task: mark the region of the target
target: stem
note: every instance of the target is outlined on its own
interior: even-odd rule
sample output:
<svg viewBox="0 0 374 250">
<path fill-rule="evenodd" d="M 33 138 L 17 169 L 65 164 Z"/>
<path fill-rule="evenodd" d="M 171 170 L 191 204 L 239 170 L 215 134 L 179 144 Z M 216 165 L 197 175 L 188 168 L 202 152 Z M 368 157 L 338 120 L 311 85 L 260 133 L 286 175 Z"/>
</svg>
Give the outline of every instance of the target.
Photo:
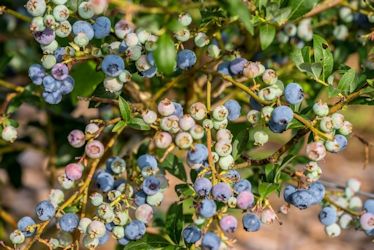
<svg viewBox="0 0 374 250">
<path fill-rule="evenodd" d="M 17 227 L 17 223 L 11 215 L 0 207 L 0 218 L 2 218 L 7 224 L 11 225 L 12 228 L 16 228 Z"/>
<path fill-rule="evenodd" d="M 339 209 L 344 211 L 345 212 L 354 216 L 361 216 L 361 213 L 359 212 L 353 211 L 347 208 L 345 208 L 341 206 L 334 201 L 327 195 L 325 195 L 324 199 L 326 202 L 331 204 Z"/>
<path fill-rule="evenodd" d="M 253 98 L 259 103 L 265 105 L 269 105 L 273 103 L 260 99 L 256 94 L 256 93 L 249 88 L 243 84 L 237 81 L 230 77 L 225 75 L 219 74 L 221 78 L 232 83 L 234 85 L 241 89 L 248 94 Z"/>
<path fill-rule="evenodd" d="M 330 135 L 328 135 L 317 129 L 316 129 L 310 121 L 302 117 L 302 116 L 295 113 L 294 114 L 294 118 L 301 122 L 302 123 L 311 131 L 316 135 L 318 135 L 325 139 L 330 140 L 332 140 L 332 136 Z"/>
<path fill-rule="evenodd" d="M 208 161 L 210 168 L 212 172 L 212 179 L 213 185 L 217 183 L 216 177 L 217 173 L 214 162 L 211 147 L 212 149 L 212 139 L 211 130 L 210 128 L 206 128 L 206 132 L 207 138 L 206 137 L 207 142 L 208 154 Z M 208 79 L 207 84 L 207 105 L 208 113 L 210 112 L 211 104 L 211 83 Z"/>
<path fill-rule="evenodd" d="M 13 90 L 20 93 L 24 91 L 24 87 L 15 85 L 15 84 L 8 82 L 4 80 L 0 79 L 0 86 L 8 89 Z"/>
<path fill-rule="evenodd" d="M 26 22 L 31 22 L 31 18 L 27 17 L 28 16 L 23 15 L 18 12 L 11 9 L 9 9 L 5 6 L 0 6 L 0 14 L 6 13 Z"/>
<path fill-rule="evenodd" d="M 316 15 L 326 10 L 334 7 L 342 2 L 344 0 L 327 0 L 319 4 L 309 12 L 302 17 L 303 18 L 311 17 Z"/>
<path fill-rule="evenodd" d="M 335 188 L 343 190 L 345 190 L 345 186 L 341 185 L 338 184 L 327 180 L 321 180 L 320 178 L 319 182 L 320 182 L 324 185 L 331 188 Z M 370 198 L 374 198 L 374 194 L 372 193 L 362 191 L 358 191 L 357 194 L 358 194 L 369 197 Z"/>
</svg>

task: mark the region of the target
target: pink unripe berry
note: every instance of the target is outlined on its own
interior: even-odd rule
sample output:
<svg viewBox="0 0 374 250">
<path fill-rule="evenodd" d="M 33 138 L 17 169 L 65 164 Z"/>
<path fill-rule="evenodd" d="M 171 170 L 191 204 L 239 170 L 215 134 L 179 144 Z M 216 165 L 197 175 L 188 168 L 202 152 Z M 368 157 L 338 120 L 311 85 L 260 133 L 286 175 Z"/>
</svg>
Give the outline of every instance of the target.
<svg viewBox="0 0 374 250">
<path fill-rule="evenodd" d="M 192 115 L 186 114 L 182 116 L 179 121 L 179 125 L 182 130 L 187 131 L 191 129 L 195 124 L 195 120 L 190 116 Z"/>
<path fill-rule="evenodd" d="M 207 109 L 205 105 L 203 103 L 199 102 L 192 104 L 190 108 L 190 113 L 192 117 L 196 120 L 201 120 L 205 118 L 207 113 Z"/>
<path fill-rule="evenodd" d="M 152 221 L 153 217 L 153 210 L 151 206 L 147 204 L 143 204 L 136 208 L 135 215 L 136 219 L 137 219 L 145 223 L 145 224 L 149 224 Z"/>
<path fill-rule="evenodd" d="M 100 127 L 95 123 L 88 123 L 85 129 L 86 136 L 87 135 L 91 137 L 95 138 L 97 137 L 100 130 Z"/>
<path fill-rule="evenodd" d="M 271 69 L 267 69 L 263 74 L 262 78 L 264 82 L 265 83 L 270 85 L 275 84 L 278 78 L 276 73 L 275 71 Z"/>
<path fill-rule="evenodd" d="M 170 134 L 166 132 L 158 132 L 154 137 L 154 142 L 157 148 L 164 149 L 168 147 L 172 142 L 172 138 Z"/>
<path fill-rule="evenodd" d="M 163 117 L 160 122 L 160 126 L 162 130 L 172 133 L 176 133 L 180 130 L 179 123 L 179 118 L 175 115 L 170 115 L 172 116 Z"/>
<path fill-rule="evenodd" d="M 226 129 L 219 129 L 217 132 L 216 137 L 217 141 L 219 141 L 224 140 L 229 141 L 231 142 L 233 137 L 232 132 L 231 134 L 230 130 Z"/>
<path fill-rule="evenodd" d="M 309 144 L 308 144 L 306 149 L 307 155 L 311 160 L 316 161 L 322 160 L 326 155 L 326 149 L 323 143 L 321 142 L 313 142 Z"/>
<path fill-rule="evenodd" d="M 80 179 L 82 177 L 82 173 L 84 168 L 82 164 L 76 163 L 69 163 L 65 168 L 65 173 L 67 177 L 71 180 L 75 181 Z"/>
<path fill-rule="evenodd" d="M 172 115 L 175 111 L 175 107 L 172 101 L 167 98 L 164 99 L 159 102 L 158 107 L 158 112 L 163 116 L 167 116 Z"/>
<path fill-rule="evenodd" d="M 157 115 L 156 112 L 155 112 L 151 110 L 149 110 L 145 111 L 142 115 L 142 117 L 145 123 L 149 124 L 153 124 L 157 119 Z"/>
<path fill-rule="evenodd" d="M 104 223 L 100 221 L 92 221 L 89 225 L 87 229 L 87 232 L 91 238 L 99 238 L 105 235 L 106 231 L 106 229 Z"/>
<path fill-rule="evenodd" d="M 107 9 L 108 5 L 108 0 L 89 0 L 90 5 L 92 10 L 94 11 L 95 15 L 99 15 L 101 14 Z"/>
<path fill-rule="evenodd" d="M 230 215 L 225 215 L 220 221 L 219 223 L 222 230 L 228 233 L 232 233 L 236 231 L 238 222 L 237 223 L 237 219 L 234 216 Z"/>
<path fill-rule="evenodd" d="M 275 221 L 277 217 L 274 211 L 270 209 L 266 209 L 262 211 L 261 215 L 261 219 L 262 223 L 266 224 L 270 224 L 274 222 Z"/>
<path fill-rule="evenodd" d="M 221 157 L 230 155 L 232 151 L 232 146 L 230 142 L 231 141 L 223 140 L 219 140 L 215 145 L 215 152 Z"/>
<path fill-rule="evenodd" d="M 373 230 L 374 228 L 374 214 L 370 213 L 365 213 L 360 217 L 360 221 L 361 227 L 365 230 Z"/>
<path fill-rule="evenodd" d="M 85 134 L 80 130 L 76 130 L 78 129 L 71 131 L 68 136 L 68 141 L 71 146 L 75 148 L 79 148 L 83 146 L 85 143 Z"/>
<path fill-rule="evenodd" d="M 104 153 L 104 148 L 103 144 L 99 141 L 95 140 L 92 140 L 86 144 L 85 151 L 86 155 L 91 158 L 94 159 L 100 158 Z"/>
<path fill-rule="evenodd" d="M 252 205 L 254 201 L 254 197 L 252 193 L 249 191 L 242 191 L 237 197 L 237 206 L 241 209 L 247 209 Z"/>
</svg>

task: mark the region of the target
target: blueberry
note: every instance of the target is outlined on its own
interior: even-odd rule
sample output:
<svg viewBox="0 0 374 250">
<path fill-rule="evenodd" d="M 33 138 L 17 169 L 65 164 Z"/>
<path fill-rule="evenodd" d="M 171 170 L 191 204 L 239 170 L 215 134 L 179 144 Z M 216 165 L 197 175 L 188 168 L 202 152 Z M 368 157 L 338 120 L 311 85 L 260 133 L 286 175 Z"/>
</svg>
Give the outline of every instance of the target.
<svg viewBox="0 0 374 250">
<path fill-rule="evenodd" d="M 314 201 L 313 199 L 313 204 L 317 204 L 321 202 L 324 197 L 325 193 L 325 187 L 319 182 L 315 182 L 310 185 L 308 191 L 312 194 Z"/>
<path fill-rule="evenodd" d="M 137 240 L 141 238 L 145 233 L 146 232 L 146 228 L 144 223 L 138 220 L 133 220 L 132 222 L 128 224 L 125 228 L 125 236 L 130 240 Z"/>
<path fill-rule="evenodd" d="M 31 237 L 35 232 L 35 228 L 27 228 L 36 224 L 34 220 L 30 217 L 28 216 L 24 216 L 26 217 L 22 217 L 17 223 L 17 227 L 25 236 L 26 237 Z"/>
<path fill-rule="evenodd" d="M 244 229 L 249 232 L 255 232 L 259 230 L 261 226 L 261 224 L 260 220 L 255 214 L 251 213 L 247 213 L 242 217 L 242 221 Z"/>
<path fill-rule="evenodd" d="M 183 115 L 184 114 L 182 105 L 176 102 L 173 102 L 175 109 L 175 110 L 172 115 L 174 115 L 178 117 L 179 118 L 181 118 Z"/>
<path fill-rule="evenodd" d="M 296 190 L 296 188 L 295 187 L 291 185 L 287 185 L 284 190 L 283 193 L 284 200 L 289 203 L 292 201 L 290 200 L 291 196 Z"/>
<path fill-rule="evenodd" d="M 215 215 L 217 207 L 214 201 L 209 199 L 205 199 L 203 200 L 202 200 L 198 207 L 199 214 L 203 217 L 205 218 L 209 218 Z"/>
<path fill-rule="evenodd" d="M 319 215 L 319 219 L 322 224 L 326 226 L 328 226 L 334 223 L 337 219 L 337 214 L 336 210 L 332 207 L 328 206 L 329 207 L 324 207 L 321 211 Z"/>
<path fill-rule="evenodd" d="M 55 213 L 55 208 L 51 202 L 46 200 L 44 200 L 37 204 L 37 205 L 35 208 L 35 212 L 37 216 L 40 220 L 45 221 L 49 220 L 54 217 Z"/>
<path fill-rule="evenodd" d="M 66 64 L 61 63 L 57 63 L 52 67 L 51 72 L 52 76 L 57 80 L 63 80 L 67 78 L 68 76 L 69 70 Z"/>
<path fill-rule="evenodd" d="M 204 162 L 208 157 L 208 150 L 205 145 L 201 144 L 196 144 L 194 149 L 189 150 L 187 154 L 187 159 L 189 163 L 194 164 L 200 164 Z"/>
<path fill-rule="evenodd" d="M 42 95 L 45 101 L 50 104 L 57 104 L 61 102 L 62 98 L 61 92 L 59 91 L 54 92 L 50 93 L 52 92 L 48 92 L 44 91 Z"/>
<path fill-rule="evenodd" d="M 224 103 L 224 106 L 227 108 L 228 112 L 228 117 L 227 117 L 229 121 L 232 121 L 238 119 L 240 115 L 241 107 L 237 101 L 232 99 L 230 99 Z"/>
<path fill-rule="evenodd" d="M 296 191 L 290 195 L 290 203 L 296 207 L 300 209 L 305 209 L 309 207 L 313 204 L 315 200 L 311 193 L 307 190 L 302 189 Z"/>
<path fill-rule="evenodd" d="M 201 237 L 201 230 L 196 226 L 192 224 L 190 225 L 189 225 L 185 228 L 184 228 L 182 233 L 183 235 L 184 241 L 188 244 L 192 244 L 197 242 Z"/>
<path fill-rule="evenodd" d="M 148 62 L 151 66 L 155 66 L 155 62 L 153 53 L 151 52 L 147 54 L 146 57 Z"/>
<path fill-rule="evenodd" d="M 123 173 L 126 169 L 126 162 L 121 158 L 117 156 L 118 157 L 113 157 L 109 158 L 106 162 L 106 168 L 107 172 L 112 173 L 119 174 Z"/>
<path fill-rule="evenodd" d="M 226 183 L 222 182 L 219 183 L 213 186 L 212 192 L 213 198 L 219 201 L 226 202 L 233 195 L 231 187 Z"/>
<path fill-rule="evenodd" d="M 109 35 L 111 27 L 111 23 L 110 19 L 104 16 L 101 16 L 96 19 L 94 24 L 92 26 L 94 33 L 95 38 L 100 39 L 107 37 Z"/>
<path fill-rule="evenodd" d="M 286 131 L 288 124 L 286 123 L 276 123 L 271 120 L 270 120 L 268 125 L 269 125 L 270 130 L 275 133 L 281 133 L 285 131 Z"/>
<path fill-rule="evenodd" d="M 287 106 L 278 106 L 280 107 L 276 107 L 272 112 L 271 116 L 271 120 L 276 123 L 283 124 L 288 124 L 293 118 L 293 111 Z"/>
<path fill-rule="evenodd" d="M 157 177 L 151 176 L 149 176 L 143 181 L 142 188 L 144 192 L 148 195 L 153 195 L 157 193 L 160 189 L 161 182 L 160 181 Z"/>
<path fill-rule="evenodd" d="M 125 69 L 125 65 L 124 61 L 120 56 L 116 55 L 108 55 L 104 57 L 104 58 L 101 65 L 103 71 L 107 76 L 114 77 L 119 76 L 121 72 Z"/>
<path fill-rule="evenodd" d="M 54 30 L 50 29 L 51 28 L 46 28 L 45 30 L 37 32 L 34 32 L 34 38 L 39 44 L 43 45 L 47 45 L 54 41 L 55 39 L 55 34 Z"/>
<path fill-rule="evenodd" d="M 157 72 L 157 67 L 153 66 L 149 69 L 141 72 L 141 75 L 146 78 L 151 78 L 155 76 Z"/>
<path fill-rule="evenodd" d="M 202 177 L 204 178 L 198 178 L 195 180 L 194 187 L 196 193 L 200 196 L 207 196 L 210 192 L 212 188 L 212 184 L 210 180 L 206 178 Z"/>
<path fill-rule="evenodd" d="M 40 65 L 38 64 L 34 64 L 29 67 L 28 74 L 29 78 L 31 79 L 33 83 L 37 85 L 41 85 L 44 77 L 45 77 L 45 71 L 43 67 Z"/>
<path fill-rule="evenodd" d="M 238 182 L 240 179 L 240 173 L 236 170 L 229 170 L 228 172 L 224 174 L 224 177 L 232 181 L 233 182 Z"/>
<path fill-rule="evenodd" d="M 240 180 L 241 181 L 235 183 L 234 185 L 234 189 L 236 193 L 240 193 L 244 191 L 251 191 L 251 187 L 252 187 L 250 182 L 248 181 L 249 180 L 244 179 Z"/>
<path fill-rule="evenodd" d="M 232 75 L 235 75 L 242 74 L 245 66 L 248 62 L 246 59 L 242 58 L 237 58 L 230 62 L 229 69 Z"/>
<path fill-rule="evenodd" d="M 295 83 L 291 83 L 287 85 L 284 91 L 285 98 L 288 103 L 292 104 L 296 104 L 301 103 L 304 98 L 304 92 L 302 88 L 299 84 Z"/>
<path fill-rule="evenodd" d="M 226 215 L 220 219 L 220 223 L 219 221 L 220 226 L 224 232 L 231 233 L 235 232 L 237 228 L 237 224 L 238 224 L 237 220 L 234 216 L 230 215 Z"/>
<path fill-rule="evenodd" d="M 368 212 L 374 214 L 374 199 L 369 199 L 365 201 L 364 204 L 364 209 Z"/>
<path fill-rule="evenodd" d="M 337 134 L 338 135 L 335 135 L 334 140 L 339 146 L 339 150 L 337 151 L 341 151 L 345 149 L 348 143 L 347 138 L 343 135 Z"/>
<path fill-rule="evenodd" d="M 249 101 L 249 104 L 252 109 L 259 111 L 262 109 L 262 105 L 253 98 L 251 97 Z"/>
<path fill-rule="evenodd" d="M 67 232 L 73 232 L 78 226 L 79 222 L 79 218 L 76 214 L 72 213 L 66 213 L 61 217 L 59 221 L 59 225 L 61 230 Z"/>
<path fill-rule="evenodd" d="M 220 63 L 217 68 L 217 71 L 222 74 L 226 75 L 230 75 L 230 71 L 229 69 L 230 63 L 229 61 L 225 61 L 225 62 Z"/>
<path fill-rule="evenodd" d="M 247 191 L 244 191 L 240 192 L 236 199 L 237 207 L 244 210 L 247 209 L 252 206 L 254 201 L 254 197 L 252 193 L 252 192 L 245 190 Z"/>
<path fill-rule="evenodd" d="M 105 172 L 102 172 L 98 173 L 95 179 L 95 183 L 97 188 L 104 192 L 108 192 L 108 191 L 112 190 L 114 184 L 114 180 L 113 176 L 109 173 Z"/>
<path fill-rule="evenodd" d="M 196 62 L 196 56 L 194 52 L 190 50 L 186 49 L 179 51 L 177 55 L 177 67 L 183 70 L 187 69 L 193 66 Z"/>
<path fill-rule="evenodd" d="M 201 247 L 202 245 L 202 250 L 217 250 L 220 248 L 221 240 L 215 233 L 211 232 L 207 232 L 204 236 L 202 240 Z"/>
<path fill-rule="evenodd" d="M 145 167 L 152 167 L 152 169 L 158 169 L 157 161 L 155 157 L 152 155 L 148 154 L 144 154 L 137 158 L 137 164 L 141 170 L 142 169 Z"/>
<path fill-rule="evenodd" d="M 84 33 L 87 37 L 89 40 L 93 39 L 94 35 L 94 30 L 91 24 L 86 21 L 83 21 L 79 20 L 74 23 L 72 27 L 73 34 L 76 36 L 80 33 Z"/>
<path fill-rule="evenodd" d="M 108 241 L 110 237 L 110 234 L 107 230 L 106 233 L 104 235 L 99 238 L 99 245 L 103 245 Z"/>
<path fill-rule="evenodd" d="M 71 93 L 74 88 L 75 81 L 74 80 L 71 76 L 67 76 L 67 78 L 62 81 L 61 82 L 61 86 L 60 90 L 61 94 L 67 94 Z"/>
<path fill-rule="evenodd" d="M 126 245 L 131 241 L 125 237 L 123 238 L 122 238 L 118 240 L 118 244 L 124 246 Z"/>
</svg>

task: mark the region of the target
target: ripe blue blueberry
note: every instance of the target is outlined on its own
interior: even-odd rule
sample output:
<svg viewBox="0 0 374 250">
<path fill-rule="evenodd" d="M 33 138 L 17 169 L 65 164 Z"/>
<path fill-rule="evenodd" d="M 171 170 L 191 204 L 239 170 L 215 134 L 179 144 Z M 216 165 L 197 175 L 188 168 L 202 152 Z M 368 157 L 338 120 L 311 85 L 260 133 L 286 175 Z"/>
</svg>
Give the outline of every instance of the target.
<svg viewBox="0 0 374 250">
<path fill-rule="evenodd" d="M 143 154 L 137 159 L 137 163 L 140 169 L 143 169 L 145 167 L 152 167 L 153 169 L 157 169 L 158 167 L 156 158 L 152 155 L 148 154 Z"/>
<path fill-rule="evenodd" d="M 290 203 L 296 207 L 300 209 L 305 209 L 309 207 L 313 204 L 315 200 L 311 193 L 307 190 L 301 189 L 296 191 L 290 195 Z"/>
<path fill-rule="evenodd" d="M 49 220 L 54 217 L 55 213 L 55 208 L 51 202 L 46 200 L 44 200 L 37 204 L 35 208 L 35 212 L 37 216 L 40 220 L 45 221 Z"/>
<path fill-rule="evenodd" d="M 48 92 L 55 92 L 60 90 L 61 86 L 61 82 L 56 80 L 51 76 L 49 75 L 43 78 L 43 86 L 45 91 Z"/>
<path fill-rule="evenodd" d="M 157 67 L 153 66 L 147 70 L 141 72 L 141 75 L 146 78 L 151 78 L 155 76 L 157 72 Z"/>
<path fill-rule="evenodd" d="M 230 169 L 232 170 L 229 170 L 226 174 L 225 172 L 224 177 L 232 181 L 233 182 L 237 182 L 239 181 L 241 177 L 240 178 L 240 173 L 236 170 Z"/>
<path fill-rule="evenodd" d="M 125 228 L 125 236 L 130 240 L 137 240 L 141 238 L 145 233 L 146 232 L 146 228 L 144 223 L 138 220 L 133 220 L 132 222 L 128 224 Z"/>
<path fill-rule="evenodd" d="M 227 108 L 228 112 L 228 117 L 227 117 L 229 121 L 232 121 L 238 119 L 240 115 L 241 107 L 239 103 L 235 100 L 231 99 L 224 103 L 224 106 Z"/>
<path fill-rule="evenodd" d="M 94 33 L 95 38 L 100 39 L 107 37 L 109 35 L 111 27 L 111 22 L 109 18 L 104 16 L 101 16 L 96 19 L 94 24 L 92 26 Z"/>
<path fill-rule="evenodd" d="M 244 179 L 243 179 L 239 181 L 234 184 L 234 189 L 236 193 L 240 193 L 244 191 L 251 191 L 251 186 L 252 188 L 251 184 L 248 180 Z"/>
<path fill-rule="evenodd" d="M 173 102 L 175 109 L 175 110 L 172 115 L 174 115 L 178 117 L 179 118 L 181 118 L 182 117 L 184 113 L 183 111 L 183 107 L 180 103 L 174 102 Z"/>
<path fill-rule="evenodd" d="M 242 74 L 245 66 L 248 62 L 246 59 L 242 58 L 237 58 L 230 62 L 229 69 L 232 75 L 237 75 Z"/>
<path fill-rule="evenodd" d="M 78 226 L 79 222 L 79 218 L 76 214 L 72 213 L 66 213 L 61 217 L 59 221 L 59 225 L 61 230 L 67 232 L 73 232 Z"/>
<path fill-rule="evenodd" d="M 41 85 L 44 77 L 45 77 L 45 71 L 43 67 L 40 65 L 38 64 L 34 64 L 29 67 L 28 74 L 29 78 L 31 79 L 33 83 L 37 85 Z"/>
<path fill-rule="evenodd" d="M 226 202 L 227 202 L 230 197 L 232 197 L 233 193 L 231 188 L 227 183 L 221 182 L 213 186 L 212 192 L 213 198 L 219 201 Z"/>
<path fill-rule="evenodd" d="M 212 184 L 210 180 L 206 178 L 202 177 L 203 178 L 198 178 L 195 180 L 194 187 L 196 193 L 200 196 L 207 196 L 210 192 L 212 188 Z"/>
<path fill-rule="evenodd" d="M 189 150 L 187 154 L 187 159 L 189 163 L 194 164 L 200 164 L 204 162 L 207 159 L 208 155 L 208 150 L 204 144 L 196 144 L 194 149 Z"/>
<path fill-rule="evenodd" d="M 17 227 L 25 236 L 26 237 L 31 237 L 35 232 L 35 228 L 29 228 L 32 226 L 36 224 L 34 220 L 30 217 L 28 216 L 24 216 L 26 217 L 22 217 L 17 223 Z"/>
<path fill-rule="evenodd" d="M 107 76 L 114 77 L 119 76 L 121 72 L 125 69 L 125 65 L 124 61 L 120 56 L 116 55 L 108 55 L 104 57 L 104 58 L 101 65 L 103 71 Z"/>
<path fill-rule="evenodd" d="M 179 51 L 177 55 L 177 67 L 183 70 L 187 69 L 193 66 L 196 62 L 196 56 L 194 52 L 190 50 L 186 49 Z"/>
<path fill-rule="evenodd" d="M 338 135 L 335 135 L 334 140 L 339 146 L 339 150 L 337 151 L 341 151 L 345 149 L 348 143 L 347 138 L 343 135 L 337 134 Z"/>
<path fill-rule="evenodd" d="M 184 228 L 183 232 L 182 232 L 184 240 L 187 244 L 192 244 L 196 242 L 200 239 L 202 234 L 201 235 L 201 230 L 196 226 L 192 224 Z"/>
<path fill-rule="evenodd" d="M 99 245 L 103 245 L 108 241 L 110 237 L 110 234 L 107 230 L 106 233 L 104 235 L 99 238 Z"/>
<path fill-rule="evenodd" d="M 119 245 L 125 246 L 126 245 L 131 241 L 125 237 L 123 238 L 122 238 L 117 241 Z"/>
<path fill-rule="evenodd" d="M 139 190 L 141 191 L 136 192 L 134 196 L 134 201 L 137 206 L 139 206 L 146 203 L 147 195 L 147 194 L 143 192 L 145 191 Z"/>
<path fill-rule="evenodd" d="M 86 35 L 89 40 L 93 39 L 94 35 L 94 30 L 91 24 L 86 21 L 82 21 L 81 20 L 77 21 L 73 24 L 72 29 L 73 34 L 76 36 L 80 33 L 84 33 Z"/>
<path fill-rule="evenodd" d="M 284 190 L 283 193 L 284 200 L 289 203 L 292 201 L 290 200 L 291 196 L 296 190 L 296 188 L 295 187 L 291 185 L 287 185 Z"/>
<path fill-rule="evenodd" d="M 71 93 L 74 88 L 75 83 L 74 78 L 70 77 L 72 76 L 67 76 L 67 78 L 61 81 L 61 86 L 60 90 L 61 94 L 67 94 Z"/>
<path fill-rule="evenodd" d="M 313 182 L 309 187 L 308 191 L 312 194 L 313 198 L 313 204 L 317 204 L 321 202 L 324 197 L 325 193 L 325 187 L 319 182 Z"/>
<path fill-rule="evenodd" d="M 149 176 L 143 181 L 142 188 L 144 192 L 148 195 L 153 195 L 157 193 L 160 189 L 161 185 L 161 181 L 156 177 L 152 176 Z"/>
<path fill-rule="evenodd" d="M 369 199 L 364 202 L 364 206 L 363 206 L 367 213 L 368 212 L 374 214 L 374 199 Z"/>
<path fill-rule="evenodd" d="M 126 162 L 121 158 L 117 156 L 118 157 L 113 157 L 109 158 L 106 162 L 106 168 L 107 172 L 112 173 L 119 174 L 124 172 L 126 168 Z"/>
<path fill-rule="evenodd" d="M 261 224 L 260 220 L 255 214 L 251 213 L 247 213 L 242 217 L 242 221 L 244 229 L 249 232 L 255 232 L 259 230 L 261 226 Z"/>
<path fill-rule="evenodd" d="M 209 218 L 215 215 L 217 207 L 214 201 L 210 199 L 205 199 L 201 201 L 201 202 L 198 206 L 198 210 L 200 215 L 205 218 Z"/>
<path fill-rule="evenodd" d="M 101 172 L 97 174 L 95 180 L 96 187 L 100 189 L 101 191 L 106 192 L 110 191 L 113 187 L 114 183 L 114 179 L 112 175 L 109 173 L 105 172 Z"/>
<path fill-rule="evenodd" d="M 337 218 L 337 213 L 335 209 L 333 207 L 329 206 L 328 207 L 324 207 L 321 211 L 319 215 L 319 219 L 322 224 L 326 226 L 327 226 L 331 225 L 336 222 Z"/>
<path fill-rule="evenodd" d="M 46 28 L 46 29 L 42 31 L 34 32 L 34 38 L 39 44 L 43 45 L 47 45 L 54 41 L 55 39 L 55 34 L 54 30 L 50 29 L 51 28 Z"/>
<path fill-rule="evenodd" d="M 202 250 L 217 250 L 220 248 L 221 240 L 215 233 L 211 232 L 207 232 L 204 236 L 202 240 L 201 247 L 202 245 Z"/>
<path fill-rule="evenodd" d="M 230 75 L 231 74 L 229 69 L 230 63 L 229 61 L 225 61 L 225 62 L 220 63 L 217 68 L 217 71 L 222 74 L 226 75 Z"/>
<path fill-rule="evenodd" d="M 271 120 L 276 123 L 284 124 L 290 123 L 293 118 L 293 111 L 287 106 L 278 106 L 280 107 L 276 107 L 272 112 L 271 116 Z"/>
<path fill-rule="evenodd" d="M 285 98 L 288 103 L 292 104 L 296 104 L 301 103 L 304 98 L 304 92 L 302 88 L 299 84 L 295 83 L 291 83 L 287 85 L 284 91 Z"/>
</svg>

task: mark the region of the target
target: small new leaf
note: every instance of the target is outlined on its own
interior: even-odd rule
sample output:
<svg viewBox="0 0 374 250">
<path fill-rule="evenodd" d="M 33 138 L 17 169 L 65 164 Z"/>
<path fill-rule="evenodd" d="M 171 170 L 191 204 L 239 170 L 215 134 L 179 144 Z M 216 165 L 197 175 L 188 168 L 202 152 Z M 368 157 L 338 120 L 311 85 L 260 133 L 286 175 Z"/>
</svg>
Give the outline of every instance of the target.
<svg viewBox="0 0 374 250">
<path fill-rule="evenodd" d="M 145 123 L 143 119 L 139 118 L 133 118 L 128 122 L 128 126 L 137 130 L 149 130 L 151 129 L 149 125 Z"/>
<path fill-rule="evenodd" d="M 273 41 L 275 36 L 276 31 L 274 26 L 270 24 L 265 24 L 261 26 L 259 30 L 260 34 L 260 38 L 261 46 L 262 50 L 266 49 Z"/>
<path fill-rule="evenodd" d="M 117 132 L 126 126 L 126 122 L 122 120 L 117 123 L 115 125 L 112 129 L 112 132 Z"/>
<path fill-rule="evenodd" d="M 126 123 L 130 121 L 131 117 L 131 110 L 130 106 L 126 100 L 120 96 L 119 99 L 119 107 L 122 118 Z"/>
</svg>

